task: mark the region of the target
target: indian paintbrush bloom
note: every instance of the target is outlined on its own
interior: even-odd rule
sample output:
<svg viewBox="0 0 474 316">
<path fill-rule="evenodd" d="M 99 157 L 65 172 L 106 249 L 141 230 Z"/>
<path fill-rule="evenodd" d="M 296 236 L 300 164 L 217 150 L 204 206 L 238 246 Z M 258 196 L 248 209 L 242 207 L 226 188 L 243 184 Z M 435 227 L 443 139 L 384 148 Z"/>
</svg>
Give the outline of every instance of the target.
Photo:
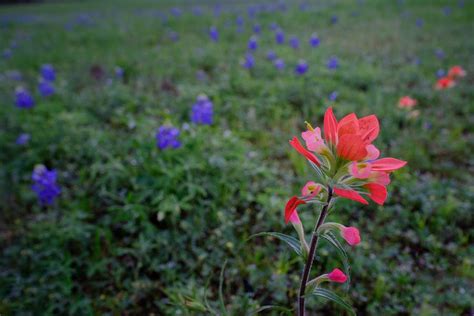
<svg viewBox="0 0 474 316">
<path fill-rule="evenodd" d="M 417 105 L 417 100 L 414 99 L 409 96 L 405 96 L 399 99 L 398 106 L 401 108 L 406 108 L 410 109 Z"/>
<path fill-rule="evenodd" d="M 56 76 L 55 71 L 52 65 L 48 64 L 45 64 L 41 66 L 40 72 L 43 79 L 47 81 L 55 81 Z"/>
<path fill-rule="evenodd" d="M 450 76 L 446 76 L 439 79 L 438 80 L 435 85 L 435 88 L 438 90 L 443 90 L 451 88 L 456 84 L 453 78 L 449 77 Z"/>
<path fill-rule="evenodd" d="M 448 74 L 448 78 L 449 77 L 453 79 L 457 79 L 461 77 L 465 77 L 466 75 L 466 73 L 464 69 L 460 66 L 454 66 L 449 70 Z"/>
<path fill-rule="evenodd" d="M 203 94 L 198 96 L 196 102 L 193 106 L 191 112 L 191 120 L 193 123 L 205 125 L 211 125 L 213 121 L 213 104 L 206 95 Z"/>
<path fill-rule="evenodd" d="M 39 200 L 42 205 L 49 205 L 53 203 L 57 196 L 61 193 L 61 188 L 56 184 L 57 175 L 55 170 L 49 170 L 43 165 L 37 165 L 34 169 L 32 176 L 32 179 L 34 183 L 32 186 L 32 190 L 36 193 Z"/>
<path fill-rule="evenodd" d="M 16 100 L 15 101 L 16 106 L 20 108 L 27 109 L 32 108 L 35 104 L 34 100 L 30 93 L 26 90 L 22 88 L 17 88 L 15 92 L 15 96 Z"/>
<path fill-rule="evenodd" d="M 295 68 L 295 73 L 298 75 L 302 75 L 306 73 L 309 67 L 306 61 L 304 60 L 299 60 Z"/>
<path fill-rule="evenodd" d="M 373 143 L 379 133 L 380 128 L 378 118 L 374 115 L 359 118 L 353 113 L 347 115 L 338 121 L 333 113 L 332 108 L 328 108 L 324 116 L 323 130 L 318 127 L 314 128 L 307 122 L 307 130 L 300 134 L 306 144 L 304 146 L 296 136 L 290 142 L 291 146 L 299 153 L 305 157 L 314 170 L 314 181 L 306 182 L 301 191 L 301 196 L 292 196 L 285 205 L 284 218 L 286 223 L 292 223 L 298 235 L 300 242 L 300 253 L 306 262 L 302 276 L 298 298 L 298 315 L 303 316 L 305 312 L 305 295 L 310 294 L 326 293 L 317 290 L 323 281 L 342 283 L 346 282 L 348 278 L 345 273 L 338 269 L 309 281 L 311 268 L 316 252 L 319 237 L 332 240 L 330 244 L 338 247 L 333 232 L 342 237 L 350 246 L 357 246 L 361 240 L 359 230 L 355 227 L 347 227 L 341 224 L 332 222 L 324 223 L 326 218 L 338 199 L 349 199 L 368 205 L 367 198 L 382 206 L 387 198 L 387 186 L 390 182 L 390 174 L 406 165 L 405 161 L 393 158 L 379 158 L 380 152 Z M 313 203 L 320 211 L 309 246 L 305 238 L 303 224 L 299 218 L 296 208 Z"/>
<path fill-rule="evenodd" d="M 175 149 L 180 147 L 181 146 L 181 142 L 179 141 L 179 137 L 180 133 L 179 129 L 171 126 L 161 126 L 158 130 L 156 134 L 156 137 L 157 147 L 162 150 L 169 148 Z"/>
</svg>

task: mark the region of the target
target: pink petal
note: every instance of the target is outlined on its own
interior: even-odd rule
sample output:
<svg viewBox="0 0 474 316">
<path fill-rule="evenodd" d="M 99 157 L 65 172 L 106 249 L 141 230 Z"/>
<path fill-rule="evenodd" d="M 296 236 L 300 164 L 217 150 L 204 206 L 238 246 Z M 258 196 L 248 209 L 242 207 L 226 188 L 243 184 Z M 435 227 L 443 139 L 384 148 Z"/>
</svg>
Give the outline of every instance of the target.
<svg viewBox="0 0 474 316">
<path fill-rule="evenodd" d="M 334 193 L 338 196 L 352 200 L 362 203 L 367 205 L 368 203 L 361 195 L 354 190 L 350 189 L 344 189 L 334 187 Z"/>
<path fill-rule="evenodd" d="M 331 272 L 328 274 L 327 275 L 330 281 L 338 283 L 343 283 L 347 281 L 347 277 L 341 270 L 336 268 Z"/>
<path fill-rule="evenodd" d="M 314 163 L 319 166 L 321 164 L 320 163 L 316 156 L 305 148 L 303 146 L 297 137 L 295 137 L 288 143 L 290 143 L 292 147 L 293 147 L 301 154 Z"/>
<path fill-rule="evenodd" d="M 343 237 L 349 245 L 354 246 L 360 243 L 361 239 L 360 236 L 359 231 L 357 228 L 353 227 L 343 227 L 342 232 L 341 232 Z"/>
<path fill-rule="evenodd" d="M 377 171 L 384 171 L 391 172 L 393 171 L 401 168 L 407 164 L 407 162 L 393 158 L 383 158 L 372 162 L 372 170 Z"/>
</svg>

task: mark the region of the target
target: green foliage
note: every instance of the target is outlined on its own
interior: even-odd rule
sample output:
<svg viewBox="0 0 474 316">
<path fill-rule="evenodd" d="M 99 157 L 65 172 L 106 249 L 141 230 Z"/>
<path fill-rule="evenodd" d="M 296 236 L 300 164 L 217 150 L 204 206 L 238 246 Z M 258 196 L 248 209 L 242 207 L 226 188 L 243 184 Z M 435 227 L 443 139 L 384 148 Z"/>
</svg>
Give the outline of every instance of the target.
<svg viewBox="0 0 474 316">
<path fill-rule="evenodd" d="M 297 193 L 314 174 L 312 168 L 288 146 L 288 139 L 304 130 L 304 120 L 321 127 L 324 110 L 332 103 L 338 118 L 352 111 L 361 116 L 373 113 L 380 118 L 381 132 L 376 144 L 384 155 L 408 160 L 408 166 L 393 176 L 387 205 L 362 207 L 350 201 L 339 201 L 329 220 L 360 228 L 362 244 L 348 252 L 333 239 L 320 243 L 312 277 L 345 265 L 346 255 L 352 264 L 350 291 L 338 285 L 327 285 L 350 301 L 359 315 L 465 315 L 472 313 L 474 240 L 472 165 L 474 94 L 472 87 L 474 69 L 472 31 L 474 4 L 466 0 L 463 8 L 449 1 L 375 1 L 317 1 L 305 13 L 289 2 L 287 13 L 259 13 L 256 18 L 262 27 L 254 70 L 248 72 L 239 66 L 254 21 L 247 17 L 245 4 L 221 5 L 241 10 L 246 22 L 243 33 L 235 32 L 236 13 L 223 10 L 222 16 L 193 16 L 188 6 L 181 17 L 162 20 L 155 11 L 167 12 L 176 2 L 142 0 L 130 2 L 115 1 L 56 3 L 2 7 L 0 13 L 0 52 L 16 43 L 10 59 L 0 59 L 0 274 L 0 315 L 42 315 L 146 314 L 171 315 L 246 314 L 292 315 L 303 263 L 285 244 L 273 238 L 248 238 L 266 230 L 296 237 L 291 227 L 284 225 L 282 214 L 286 198 Z M 38 162 L 57 170 L 62 193 L 55 206 L 40 207 L 31 189 L 31 172 Z M 200 92 L 207 94 L 214 103 L 215 123 L 211 126 L 189 125 L 189 110 Z M 155 130 L 164 123 L 181 127 L 182 149 L 161 151 L 155 147 Z M 435 71 L 462 64 L 469 74 L 451 90 L 434 91 Z M 39 67 L 50 62 L 57 70 L 56 95 L 42 99 L 36 90 Z M 272 21 L 301 39 L 301 48 L 296 52 L 286 45 L 277 46 L 269 28 Z M 38 105 L 29 111 L 14 107 L 14 89 L 22 85 L 32 92 Z M 308 311 L 325 315 L 338 314 L 342 309 L 315 299 L 308 299 Z M 317 215 L 317 206 L 303 205 L 299 215 L 309 233 Z M 417 98 L 418 117 L 395 106 L 403 94 Z M 285 72 L 277 72 L 264 56 L 270 48 L 288 64 Z M 299 58 L 305 58 L 310 66 L 307 77 L 295 77 L 291 71 Z M 208 40 L 207 29 L 216 24 L 222 36 L 217 44 Z M 325 63 L 332 54 L 338 57 L 342 66 L 336 71 L 326 70 Z M 312 50 L 306 42 L 313 31 L 321 37 L 321 46 Z M 32 136 L 27 146 L 16 146 L 15 139 L 24 131 Z M 114 78 L 115 65 L 124 69 L 124 79 Z M 10 78 L 13 70 L 22 72 L 21 82 Z M 434 52 L 442 47 L 447 57 L 438 60 Z M 171 31 L 178 32 L 179 40 L 173 43 L 168 36 Z M 329 103 L 328 95 L 337 89 L 338 99 Z M 448 17 L 441 12 L 446 5 L 453 10 Z M 415 27 L 416 18 L 424 19 L 423 28 Z M 328 23 L 333 14 L 340 18 L 335 25 Z M 195 77 L 199 70 L 206 76 L 202 81 Z M 213 8 L 210 0 L 203 8 Z M 419 56 L 419 66 L 412 61 Z"/>
</svg>

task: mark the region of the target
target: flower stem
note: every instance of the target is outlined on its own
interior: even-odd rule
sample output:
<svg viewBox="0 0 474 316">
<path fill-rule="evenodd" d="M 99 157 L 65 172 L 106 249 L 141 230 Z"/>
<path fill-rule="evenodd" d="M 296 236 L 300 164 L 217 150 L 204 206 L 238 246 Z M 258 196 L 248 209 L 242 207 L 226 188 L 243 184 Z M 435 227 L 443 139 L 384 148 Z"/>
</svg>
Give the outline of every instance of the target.
<svg viewBox="0 0 474 316">
<path fill-rule="evenodd" d="M 327 202 L 324 206 L 320 214 L 317 222 L 313 231 L 311 240 L 309 253 L 307 259 L 303 272 L 301 280 L 298 298 L 298 316 L 305 316 L 305 292 L 311 269 L 314 258 L 315 257 L 318 240 L 318 230 L 320 226 L 324 223 L 326 217 L 329 210 L 329 205 L 331 201 L 333 192 L 331 187 L 328 187 L 328 193 Z"/>
</svg>

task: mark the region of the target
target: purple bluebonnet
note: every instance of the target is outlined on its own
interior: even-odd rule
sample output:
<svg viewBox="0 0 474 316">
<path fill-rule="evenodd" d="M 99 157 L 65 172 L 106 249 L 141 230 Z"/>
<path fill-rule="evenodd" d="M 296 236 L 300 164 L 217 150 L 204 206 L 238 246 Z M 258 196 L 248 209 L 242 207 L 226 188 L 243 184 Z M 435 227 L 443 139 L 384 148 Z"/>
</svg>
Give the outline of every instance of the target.
<svg viewBox="0 0 474 316">
<path fill-rule="evenodd" d="M 268 50 L 267 53 L 266 57 L 267 57 L 268 60 L 272 61 L 277 57 L 276 53 L 272 50 Z"/>
<path fill-rule="evenodd" d="M 446 74 L 445 70 L 441 69 L 438 69 L 436 73 L 437 78 L 441 78 L 445 76 Z"/>
<path fill-rule="evenodd" d="M 18 145 L 26 145 L 29 141 L 31 137 L 30 138 L 30 134 L 26 133 L 21 133 L 17 138 L 15 142 Z"/>
<path fill-rule="evenodd" d="M 170 9 L 170 11 L 173 16 L 177 17 L 181 16 L 182 12 L 180 8 L 174 7 Z"/>
<path fill-rule="evenodd" d="M 337 57 L 332 56 L 334 57 L 330 57 L 327 62 L 327 68 L 331 70 L 337 69 L 339 66 L 339 62 L 337 58 Z"/>
<path fill-rule="evenodd" d="M 12 54 L 12 50 L 7 48 L 6 50 L 5 48 L 2 54 L 3 58 L 7 59 L 11 58 Z"/>
<path fill-rule="evenodd" d="M 255 24 L 253 27 L 253 32 L 257 34 L 259 34 L 261 32 L 261 28 L 260 24 Z"/>
<path fill-rule="evenodd" d="M 283 70 L 285 67 L 285 63 L 283 59 L 279 58 L 274 61 L 274 63 L 275 67 L 279 70 Z"/>
<path fill-rule="evenodd" d="M 436 49 L 435 54 L 438 59 L 441 59 L 445 58 L 445 54 L 443 50 L 441 49 Z"/>
<path fill-rule="evenodd" d="M 299 60 L 295 68 L 295 73 L 298 75 L 302 75 L 306 73 L 309 67 L 306 61 L 301 59 L 302 60 Z"/>
<path fill-rule="evenodd" d="M 298 49 L 299 47 L 299 39 L 295 36 L 291 36 L 289 40 L 289 42 L 290 46 L 294 49 Z"/>
<path fill-rule="evenodd" d="M 170 31 L 168 34 L 168 38 L 172 41 L 175 42 L 179 40 L 179 35 L 178 33 L 174 31 Z"/>
<path fill-rule="evenodd" d="M 38 89 L 40 93 L 43 97 L 47 97 L 52 95 L 55 93 L 55 89 L 53 85 L 50 81 L 44 80 L 40 80 L 39 84 L 38 85 Z"/>
<path fill-rule="evenodd" d="M 336 91 L 334 91 L 330 93 L 329 98 L 330 101 L 334 101 L 336 100 L 338 96 L 338 92 Z"/>
<path fill-rule="evenodd" d="M 32 107 L 36 104 L 33 98 L 30 93 L 26 90 L 22 88 L 17 88 L 15 94 L 16 99 L 15 102 L 17 107 L 27 109 Z"/>
<path fill-rule="evenodd" d="M 196 73 L 196 79 L 200 81 L 204 81 L 208 79 L 208 77 L 205 71 L 203 70 L 198 70 Z"/>
<path fill-rule="evenodd" d="M 316 33 L 313 33 L 310 38 L 309 43 L 312 47 L 318 47 L 320 44 L 320 40 Z"/>
<path fill-rule="evenodd" d="M 42 205 L 48 205 L 52 204 L 57 197 L 61 192 L 60 188 L 56 182 L 57 178 L 57 174 L 55 170 L 49 170 L 43 165 L 37 165 L 34 170 L 32 174 L 33 185 L 32 186 L 32 190 L 36 193 L 39 200 Z"/>
<path fill-rule="evenodd" d="M 255 63 L 255 62 L 254 58 L 252 54 L 248 53 L 245 57 L 244 60 L 241 61 L 241 64 L 244 68 L 249 69 L 253 68 Z"/>
<path fill-rule="evenodd" d="M 416 26 L 419 28 L 423 27 L 424 23 L 423 19 L 419 18 L 416 20 Z"/>
<path fill-rule="evenodd" d="M 241 27 L 243 26 L 244 22 L 243 18 L 240 16 L 239 16 L 236 18 L 236 22 L 237 26 L 241 26 Z"/>
<path fill-rule="evenodd" d="M 213 104 L 206 95 L 202 94 L 197 97 L 196 103 L 192 106 L 191 115 L 191 121 L 196 124 L 211 125 L 213 121 Z"/>
<path fill-rule="evenodd" d="M 270 26 L 270 28 L 272 31 L 276 31 L 278 28 L 278 24 L 274 22 L 272 22 Z"/>
<path fill-rule="evenodd" d="M 175 149 L 180 147 L 181 146 L 181 142 L 179 141 L 179 137 L 180 133 L 179 129 L 171 126 L 161 126 L 158 130 L 156 134 L 156 143 L 158 148 L 162 150 L 164 150 L 168 148 L 172 148 Z"/>
<path fill-rule="evenodd" d="M 248 45 L 248 49 L 254 51 L 256 50 L 258 46 L 257 37 L 253 36 L 249 39 Z"/>
<path fill-rule="evenodd" d="M 41 66 L 40 72 L 43 79 L 49 81 L 55 81 L 56 75 L 55 71 L 52 65 L 50 64 L 45 64 Z"/>
<path fill-rule="evenodd" d="M 219 34 L 217 28 L 215 26 L 211 26 L 209 30 L 209 35 L 212 41 L 217 42 L 219 38 Z"/>
<path fill-rule="evenodd" d="M 330 22 L 332 24 L 336 24 L 338 21 L 338 16 L 334 15 L 332 17 L 331 15 Z"/>
<path fill-rule="evenodd" d="M 451 13 L 451 8 L 447 6 L 445 7 L 443 7 L 443 14 L 447 16 L 449 16 Z"/>
<path fill-rule="evenodd" d="M 122 79 L 124 75 L 124 71 L 123 68 L 122 68 L 118 66 L 117 65 L 114 69 L 115 75 L 116 78 L 121 79 Z"/>
<path fill-rule="evenodd" d="M 275 40 L 277 44 L 283 44 L 285 41 L 285 36 L 283 31 L 279 29 L 275 33 Z"/>
</svg>

